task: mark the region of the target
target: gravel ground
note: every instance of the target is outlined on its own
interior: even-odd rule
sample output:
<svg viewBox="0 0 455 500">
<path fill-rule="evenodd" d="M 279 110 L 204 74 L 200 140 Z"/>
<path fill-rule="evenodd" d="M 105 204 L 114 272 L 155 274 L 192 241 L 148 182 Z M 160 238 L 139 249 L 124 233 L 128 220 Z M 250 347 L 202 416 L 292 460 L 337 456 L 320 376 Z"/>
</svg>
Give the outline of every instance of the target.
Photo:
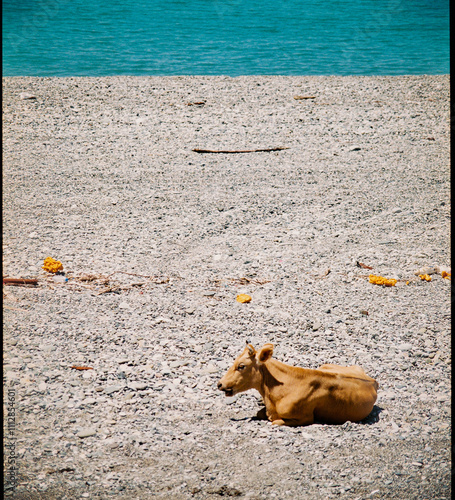
<svg viewBox="0 0 455 500">
<path fill-rule="evenodd" d="M 4 286 L 4 390 L 7 499 L 215 499 L 225 497 L 260 499 L 449 499 L 451 485 L 450 442 L 450 281 L 435 273 L 429 283 L 413 274 L 422 267 L 450 266 L 449 76 L 375 77 L 202 77 L 3 78 L 3 274 L 15 278 L 39 278 L 38 287 Z M 275 357 L 290 364 L 314 368 L 324 363 L 358 364 L 380 384 L 376 406 L 365 422 L 288 428 L 253 419 L 261 404 L 253 390 L 234 398 L 224 398 L 215 385 L 248 340 L 258 347 L 267 342 L 275 343 Z M 40 268 L 48 255 L 63 262 L 66 281 L 59 281 Z M 274 152 L 203 154 L 192 149 L 238 150 L 288 147 Z M 399 280 L 394 288 L 369 284 L 369 273 Z M 238 293 L 249 293 L 252 302 L 243 304 L 235 300 Z"/>
</svg>

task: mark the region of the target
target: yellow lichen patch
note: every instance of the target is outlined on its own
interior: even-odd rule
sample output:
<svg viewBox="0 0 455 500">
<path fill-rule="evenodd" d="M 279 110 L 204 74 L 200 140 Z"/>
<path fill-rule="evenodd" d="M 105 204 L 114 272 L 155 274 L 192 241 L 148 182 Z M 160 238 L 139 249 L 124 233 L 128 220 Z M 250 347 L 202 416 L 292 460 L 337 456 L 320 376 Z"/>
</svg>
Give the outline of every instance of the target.
<svg viewBox="0 0 455 500">
<path fill-rule="evenodd" d="M 431 276 L 430 276 L 427 274 L 422 274 L 418 276 L 422 279 L 420 280 L 424 280 L 428 282 L 431 281 Z"/>
<path fill-rule="evenodd" d="M 252 297 L 246 294 L 239 294 L 238 296 L 237 294 L 236 300 L 241 303 L 247 303 L 251 301 L 252 299 Z"/>
<path fill-rule="evenodd" d="M 369 282 L 373 284 L 386 286 L 390 287 L 391 286 L 395 286 L 398 280 L 394 279 L 388 279 L 380 276 L 370 275 L 369 276 Z"/>
<path fill-rule="evenodd" d="M 442 277 L 442 278 L 446 279 L 451 280 L 451 273 L 447 273 L 446 271 L 442 271 L 441 275 Z"/>
<path fill-rule="evenodd" d="M 52 273 L 56 273 L 59 271 L 63 270 L 63 266 L 61 262 L 56 260 L 51 257 L 47 257 L 44 261 L 44 265 L 42 267 L 44 270 Z"/>
</svg>

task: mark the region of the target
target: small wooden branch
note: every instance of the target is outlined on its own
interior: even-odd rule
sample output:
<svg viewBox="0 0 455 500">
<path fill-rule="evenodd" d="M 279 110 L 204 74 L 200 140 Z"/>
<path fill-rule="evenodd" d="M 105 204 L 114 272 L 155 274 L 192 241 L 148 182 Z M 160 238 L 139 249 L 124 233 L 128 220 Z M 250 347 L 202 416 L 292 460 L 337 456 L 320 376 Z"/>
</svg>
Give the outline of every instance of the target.
<svg viewBox="0 0 455 500">
<path fill-rule="evenodd" d="M 241 153 L 264 152 L 269 152 L 278 151 L 282 150 L 289 149 L 288 147 L 277 147 L 275 148 L 258 149 L 248 150 L 212 150 L 195 148 L 195 149 L 191 150 L 198 153 L 214 153 L 233 154 Z"/>
<path fill-rule="evenodd" d="M 251 279 L 246 277 L 242 277 L 240 278 L 227 278 L 231 281 L 232 281 L 237 284 L 244 285 L 248 284 L 263 285 L 270 282 L 270 280 L 261 280 Z"/>
<path fill-rule="evenodd" d="M 170 282 L 170 278 L 168 277 L 153 276 L 137 274 L 138 273 L 130 273 L 122 271 L 116 271 L 112 273 L 107 277 L 109 278 L 115 274 L 118 273 L 139 277 L 146 278 L 150 279 L 153 283 L 158 284 L 162 284 Z M 138 285 L 138 283 L 133 283 L 133 285 Z M 144 284 L 148 284 L 146 283 L 140 283 L 140 285 Z"/>
<path fill-rule="evenodd" d="M 38 280 L 36 279 L 23 279 L 7 278 L 3 278 L 3 284 L 6 285 L 20 286 L 21 285 L 38 285 Z"/>
<path fill-rule="evenodd" d="M 112 285 L 114 286 L 109 286 L 104 288 L 97 293 L 96 294 L 96 295 L 100 295 L 106 293 L 112 292 L 117 293 L 119 293 L 122 289 L 121 287 L 117 285 Z"/>
<path fill-rule="evenodd" d="M 6 309 L 16 311 L 23 312 L 27 311 L 25 309 L 17 308 L 11 306 L 5 305 L 3 305 L 3 308 Z"/>
<path fill-rule="evenodd" d="M 357 267 L 358 267 L 371 270 L 373 269 L 373 267 L 366 265 L 358 261 L 356 263 Z"/>
<path fill-rule="evenodd" d="M 114 271 L 114 272 L 107 276 L 107 278 L 109 278 L 115 274 L 117 273 L 124 274 L 132 276 L 147 278 L 152 278 L 152 276 L 147 275 L 143 275 L 135 273 L 131 273 L 122 271 Z"/>
</svg>

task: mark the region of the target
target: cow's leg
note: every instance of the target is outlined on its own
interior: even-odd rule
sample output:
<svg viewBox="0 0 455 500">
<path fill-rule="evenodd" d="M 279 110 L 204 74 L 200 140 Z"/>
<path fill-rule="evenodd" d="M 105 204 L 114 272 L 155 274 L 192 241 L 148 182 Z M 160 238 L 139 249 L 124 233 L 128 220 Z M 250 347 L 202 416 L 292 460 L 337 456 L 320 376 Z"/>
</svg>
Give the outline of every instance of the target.
<svg viewBox="0 0 455 500">
<path fill-rule="evenodd" d="M 282 426 L 282 425 L 294 427 L 299 426 L 305 426 L 310 425 L 314 423 L 314 416 L 313 418 L 312 416 L 304 419 L 279 419 L 272 421 L 272 425 Z"/>
<path fill-rule="evenodd" d="M 312 408 L 296 408 L 291 406 L 285 409 L 283 408 L 280 410 L 279 406 L 276 412 L 272 415 L 268 416 L 272 423 L 274 425 L 299 426 L 304 426 L 314 424 L 314 412 Z"/>
<path fill-rule="evenodd" d="M 266 408 L 266 414 L 269 421 L 271 421 L 273 425 L 284 425 L 284 421 L 282 420 L 280 416 L 277 412 L 275 408 Z"/>
<path fill-rule="evenodd" d="M 277 416 L 275 420 L 281 420 L 283 423 L 279 425 L 294 426 L 304 426 L 314 424 L 314 405 L 306 401 L 304 403 L 297 401 L 294 402 L 289 400 L 285 401 L 281 400 L 279 405 L 277 405 Z"/>
</svg>

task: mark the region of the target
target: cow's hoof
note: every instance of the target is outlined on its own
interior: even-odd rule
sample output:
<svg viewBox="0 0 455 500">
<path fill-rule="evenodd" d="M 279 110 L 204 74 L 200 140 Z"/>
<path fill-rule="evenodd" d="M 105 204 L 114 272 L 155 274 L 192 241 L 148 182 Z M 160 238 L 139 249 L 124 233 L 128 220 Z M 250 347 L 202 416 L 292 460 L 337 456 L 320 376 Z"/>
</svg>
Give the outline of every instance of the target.
<svg viewBox="0 0 455 500">
<path fill-rule="evenodd" d="M 280 419 L 279 419 L 272 421 L 272 425 L 274 425 L 281 426 L 285 424 L 284 420 Z"/>
</svg>

